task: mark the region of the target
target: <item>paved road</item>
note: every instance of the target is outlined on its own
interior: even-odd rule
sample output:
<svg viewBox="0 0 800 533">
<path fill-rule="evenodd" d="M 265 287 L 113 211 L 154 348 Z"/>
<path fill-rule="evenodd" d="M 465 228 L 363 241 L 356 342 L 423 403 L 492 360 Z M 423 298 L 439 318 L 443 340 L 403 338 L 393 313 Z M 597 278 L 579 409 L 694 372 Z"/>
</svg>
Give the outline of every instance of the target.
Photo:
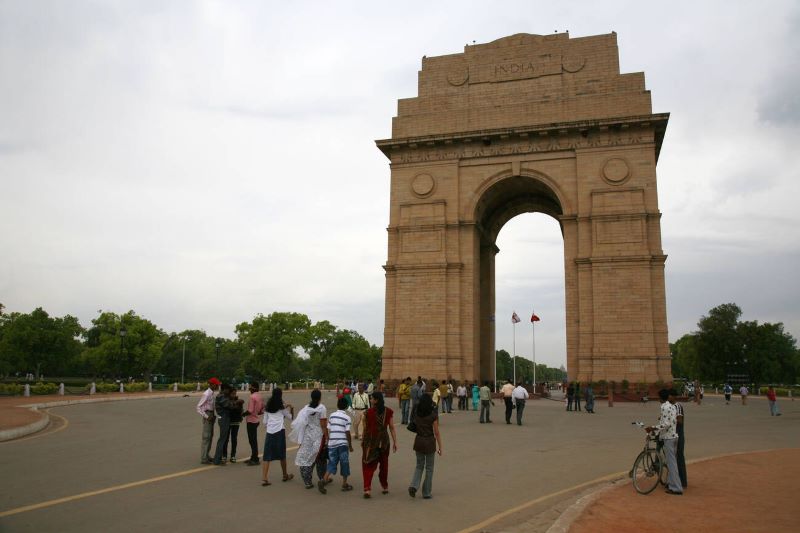
<svg viewBox="0 0 800 533">
<path fill-rule="evenodd" d="M 442 415 L 441 422 L 445 455 L 437 459 L 433 500 L 410 499 L 405 491 L 413 470 L 412 434 L 397 425 L 400 452 L 390 458 L 390 496 L 374 493 L 372 500 L 363 500 L 359 490 L 348 493 L 332 490 L 326 495 L 304 489 L 292 464 L 297 479 L 285 484 L 278 482 L 269 487 L 260 487 L 260 469 L 240 463 L 223 467 L 202 467 L 197 460 L 201 427 L 194 409 L 198 397 L 80 405 L 51 409 L 51 413 L 69 421 L 53 432 L 0 444 L 0 532 L 10 531 L 136 531 L 165 528 L 174 531 L 216 531 L 227 525 L 243 532 L 268 527 L 296 531 L 361 524 L 380 524 L 380 531 L 458 531 L 474 526 L 502 512 L 544 496 L 616 472 L 627 471 L 642 445 L 642 432 L 629 424 L 633 420 L 655 421 L 659 405 L 618 404 L 610 409 L 600 402 L 595 415 L 565 412 L 562 403 L 545 400 L 529 402 L 523 427 L 503 423 L 500 401 L 494 411 L 493 424 L 478 424 L 476 412 Z M 800 402 L 782 402 L 783 417 L 769 417 L 766 401 L 753 397 L 747 407 L 710 397 L 700 406 L 686 405 L 687 459 L 739 451 L 793 447 L 800 441 Z M 356 467 L 351 483 L 361 489 L 360 452 L 357 448 L 350 464 Z M 298 406 L 306 400 L 307 393 L 287 393 L 287 400 Z M 73 499 L 82 495 L 141 481 L 140 485 Z M 239 457 L 246 457 L 250 450 L 242 427 Z M 329 408 L 335 403 L 332 393 L 323 398 Z M 147 482 L 173 473 L 185 475 Z M 68 500 L 54 505 L 46 504 L 61 497 Z M 513 523 L 514 517 L 497 523 Z M 17 513 L 27 505 L 35 508 Z"/>
</svg>

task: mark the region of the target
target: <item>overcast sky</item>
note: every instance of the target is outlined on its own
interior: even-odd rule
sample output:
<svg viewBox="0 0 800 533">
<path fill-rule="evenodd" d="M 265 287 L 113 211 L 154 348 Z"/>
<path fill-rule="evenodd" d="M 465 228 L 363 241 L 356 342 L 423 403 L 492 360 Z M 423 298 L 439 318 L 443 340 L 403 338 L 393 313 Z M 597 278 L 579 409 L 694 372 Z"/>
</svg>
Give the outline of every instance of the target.
<svg viewBox="0 0 800 533">
<path fill-rule="evenodd" d="M 296 311 L 364 334 L 373 344 L 382 345 L 390 169 L 373 140 L 389 138 L 397 99 L 416 96 L 421 57 L 460 53 L 467 42 L 483 43 L 517 33 L 547 34 L 568 29 L 572 38 L 617 32 L 622 72 L 644 72 L 655 112 L 672 113 L 657 168 L 666 274 L 670 341 L 694 329 L 699 318 L 715 305 L 735 301 L 749 320 L 783 322 L 793 335 L 800 335 L 800 208 L 800 68 L 800 11 L 796 2 L 538 2 L 320 2 L 60 1 L 0 0 L 0 300 L 9 311 L 29 312 L 40 305 L 53 315 L 73 314 L 87 327 L 100 309 L 123 313 L 131 308 L 169 332 L 198 327 L 215 336 L 233 337 L 234 324 L 275 311 Z M 543 319 L 536 328 L 537 362 L 565 365 L 563 245 L 556 221 L 534 213 L 514 218 L 499 234 L 497 265 L 497 346 L 512 351 L 512 310 L 524 317 L 516 336 L 517 355 L 531 356 L 530 307 Z"/>
</svg>

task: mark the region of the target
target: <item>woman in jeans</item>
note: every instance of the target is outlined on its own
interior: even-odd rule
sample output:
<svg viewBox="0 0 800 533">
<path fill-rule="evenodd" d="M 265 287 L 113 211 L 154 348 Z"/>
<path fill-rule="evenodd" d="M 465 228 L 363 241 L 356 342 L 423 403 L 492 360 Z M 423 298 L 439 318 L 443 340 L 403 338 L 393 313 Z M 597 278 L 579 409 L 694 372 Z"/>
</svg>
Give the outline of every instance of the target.
<svg viewBox="0 0 800 533">
<path fill-rule="evenodd" d="M 422 485 L 423 499 L 431 499 L 431 493 L 435 453 L 442 454 L 442 443 L 438 425 L 438 414 L 430 395 L 424 394 L 420 401 L 414 421 L 418 429 L 413 448 L 416 454 L 416 468 L 408 492 L 411 497 L 415 497 L 422 478 L 423 470 L 425 470 L 425 479 Z"/>
</svg>

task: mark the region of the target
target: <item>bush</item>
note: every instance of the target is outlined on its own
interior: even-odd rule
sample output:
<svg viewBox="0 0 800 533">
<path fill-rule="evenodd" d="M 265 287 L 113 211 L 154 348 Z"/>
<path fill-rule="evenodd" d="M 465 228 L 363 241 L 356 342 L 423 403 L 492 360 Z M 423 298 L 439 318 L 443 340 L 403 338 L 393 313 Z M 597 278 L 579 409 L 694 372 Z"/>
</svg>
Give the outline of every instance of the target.
<svg viewBox="0 0 800 533">
<path fill-rule="evenodd" d="M 6 384 L 0 384 L 0 395 L 22 395 L 24 391 L 24 386 L 19 384 L 13 383 Z"/>
<path fill-rule="evenodd" d="M 148 384 L 143 382 L 134 382 L 132 383 L 128 383 L 124 384 L 124 388 L 125 392 L 142 392 L 148 390 Z"/>
<path fill-rule="evenodd" d="M 96 391 L 99 393 L 104 393 L 119 392 L 119 384 L 115 383 L 96 383 Z"/>
<path fill-rule="evenodd" d="M 31 394 L 41 395 L 54 394 L 58 392 L 59 386 L 54 383 L 45 383 L 39 382 L 31 386 Z"/>
<path fill-rule="evenodd" d="M 197 387 L 196 381 L 195 383 L 190 383 L 178 384 L 178 390 L 184 392 L 195 391 Z"/>
</svg>

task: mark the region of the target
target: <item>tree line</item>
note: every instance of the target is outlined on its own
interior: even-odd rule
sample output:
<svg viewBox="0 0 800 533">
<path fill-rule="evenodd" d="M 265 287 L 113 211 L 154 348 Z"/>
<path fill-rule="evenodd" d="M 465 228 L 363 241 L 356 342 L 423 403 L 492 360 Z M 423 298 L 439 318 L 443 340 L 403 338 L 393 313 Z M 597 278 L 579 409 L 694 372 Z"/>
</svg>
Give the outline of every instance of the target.
<svg viewBox="0 0 800 533">
<path fill-rule="evenodd" d="M 129 379 L 149 381 L 156 375 L 164 375 L 171 381 L 204 379 L 213 375 L 229 380 L 257 379 L 273 382 L 295 381 L 310 378 L 331 382 L 340 379 L 376 377 L 380 372 L 381 348 L 372 345 L 356 331 L 339 328 L 327 321 L 312 323 L 304 313 L 275 312 L 268 315 L 258 314 L 250 321 L 236 325 L 234 339 L 218 338 L 196 329 L 168 333 L 149 320 L 132 311 L 122 314 L 101 311 L 85 329 L 74 316 L 53 317 L 40 307 L 29 313 L 6 313 L 0 303 L 0 377 L 31 373 L 38 379 L 43 374 L 51 376 L 79 376 L 103 379 Z"/>
<path fill-rule="evenodd" d="M 800 351 L 794 338 L 784 330 L 783 324 L 753 321 L 741 321 L 742 309 L 734 303 L 726 303 L 713 308 L 698 321 L 697 331 L 684 335 L 670 346 L 672 358 L 672 371 L 674 376 L 701 380 L 706 382 L 721 383 L 728 381 L 758 384 L 796 384 L 800 375 Z"/>
</svg>

